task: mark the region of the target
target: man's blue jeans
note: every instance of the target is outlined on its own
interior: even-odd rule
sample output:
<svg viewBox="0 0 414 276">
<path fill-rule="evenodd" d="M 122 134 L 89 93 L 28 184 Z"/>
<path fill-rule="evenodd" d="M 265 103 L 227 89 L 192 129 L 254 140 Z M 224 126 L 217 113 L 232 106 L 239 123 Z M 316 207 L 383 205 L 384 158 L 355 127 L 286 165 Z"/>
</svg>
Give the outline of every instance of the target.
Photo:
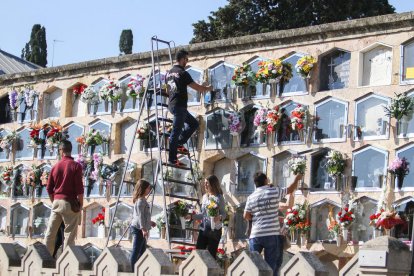
<svg viewBox="0 0 414 276">
<path fill-rule="evenodd" d="M 169 161 L 174 163 L 177 159 L 177 149 L 178 145 L 184 145 L 187 141 L 198 128 L 199 124 L 197 120 L 189 113 L 186 107 L 175 106 L 169 111 L 174 115 L 173 124 L 173 128 L 171 134 L 169 146 Z"/>
<path fill-rule="evenodd" d="M 283 239 L 281 235 L 273 235 L 271 236 L 258 237 L 249 239 L 249 245 L 250 251 L 256 251 L 261 254 L 264 248 L 264 259 L 273 270 L 273 276 L 279 276 L 279 271 L 283 261 Z"/>
<path fill-rule="evenodd" d="M 137 260 L 142 256 L 146 249 L 146 240 L 143 236 L 142 230 L 135 227 L 131 226 L 131 231 L 133 239 L 132 246 L 132 251 L 130 257 L 130 261 L 132 270 L 134 271 L 134 267 Z"/>
</svg>

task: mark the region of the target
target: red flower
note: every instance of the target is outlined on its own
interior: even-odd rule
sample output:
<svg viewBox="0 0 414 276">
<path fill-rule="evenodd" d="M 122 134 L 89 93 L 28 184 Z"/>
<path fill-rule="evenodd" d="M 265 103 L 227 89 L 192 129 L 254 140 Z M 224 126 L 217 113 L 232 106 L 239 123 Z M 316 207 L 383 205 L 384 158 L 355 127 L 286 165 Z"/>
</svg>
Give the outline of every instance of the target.
<svg viewBox="0 0 414 276">
<path fill-rule="evenodd" d="M 344 208 L 345 212 L 348 212 L 349 209 L 346 207 Z"/>
<path fill-rule="evenodd" d="M 38 137 L 40 132 L 41 131 L 37 129 L 33 129 L 30 133 L 30 137 L 33 138 Z"/>
<path fill-rule="evenodd" d="M 103 207 L 102 210 L 102 212 L 105 212 L 105 207 Z"/>
</svg>

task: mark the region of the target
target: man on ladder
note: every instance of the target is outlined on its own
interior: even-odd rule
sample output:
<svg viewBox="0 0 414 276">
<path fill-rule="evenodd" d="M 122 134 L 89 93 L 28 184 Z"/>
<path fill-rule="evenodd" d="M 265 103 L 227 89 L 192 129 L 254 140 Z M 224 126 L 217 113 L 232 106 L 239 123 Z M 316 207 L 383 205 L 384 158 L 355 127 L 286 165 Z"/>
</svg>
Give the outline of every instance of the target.
<svg viewBox="0 0 414 276">
<path fill-rule="evenodd" d="M 192 78 L 191 76 L 185 69 L 188 62 L 188 52 L 184 50 L 180 50 L 176 55 L 176 62 L 177 62 L 169 72 L 166 79 L 169 87 L 169 100 L 168 109 L 173 115 L 173 128 L 171 134 L 169 146 L 169 155 L 168 162 L 177 167 L 183 167 L 186 165 L 180 162 L 177 157 L 178 152 L 185 154 L 189 153 L 187 149 L 183 146 L 196 130 L 199 126 L 198 121 L 188 112 L 187 107 L 188 97 L 187 86 L 189 86 L 200 93 L 210 91 L 212 90 L 212 86 L 205 86 L 197 84 Z M 184 124 L 188 125 L 184 128 Z"/>
</svg>

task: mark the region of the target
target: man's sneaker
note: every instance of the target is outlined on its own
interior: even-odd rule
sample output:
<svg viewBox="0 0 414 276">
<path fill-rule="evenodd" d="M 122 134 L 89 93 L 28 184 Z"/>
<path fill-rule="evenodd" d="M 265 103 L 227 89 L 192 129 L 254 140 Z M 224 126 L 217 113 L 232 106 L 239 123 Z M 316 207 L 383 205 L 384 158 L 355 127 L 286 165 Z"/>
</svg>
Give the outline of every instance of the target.
<svg viewBox="0 0 414 276">
<path fill-rule="evenodd" d="M 189 153 L 188 148 L 187 150 L 184 146 L 180 145 L 177 147 L 177 152 L 181 153 L 182 154 L 187 154 Z"/>
<path fill-rule="evenodd" d="M 174 161 L 168 161 L 169 164 L 174 166 L 175 167 L 179 167 L 184 168 L 188 166 L 186 164 L 181 162 L 178 160 Z"/>
</svg>

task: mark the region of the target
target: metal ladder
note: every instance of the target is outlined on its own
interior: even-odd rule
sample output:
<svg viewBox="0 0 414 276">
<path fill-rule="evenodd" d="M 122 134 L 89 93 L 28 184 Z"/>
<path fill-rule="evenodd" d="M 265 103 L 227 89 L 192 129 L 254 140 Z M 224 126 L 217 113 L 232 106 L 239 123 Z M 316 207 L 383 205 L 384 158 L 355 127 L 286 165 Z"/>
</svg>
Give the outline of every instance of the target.
<svg viewBox="0 0 414 276">
<path fill-rule="evenodd" d="M 157 184 L 160 184 L 162 189 L 163 213 L 165 219 L 166 231 L 166 237 L 168 244 L 168 249 L 171 249 L 171 244 L 193 245 L 195 244 L 182 239 L 171 239 L 171 229 L 182 229 L 176 225 L 170 225 L 171 215 L 169 207 L 174 199 L 196 202 L 200 208 L 201 189 L 198 189 L 197 178 L 193 162 L 197 162 L 195 149 L 192 138 L 189 139 L 190 143 L 187 143 L 187 147 L 191 145 L 191 152 L 181 155 L 188 158 L 189 166 L 184 168 L 168 164 L 167 159 L 168 150 L 166 141 L 169 136 L 165 129 L 167 123 L 173 123 L 172 119 L 168 119 L 168 105 L 159 99 L 168 99 L 168 94 L 166 90 L 166 83 L 161 80 L 161 61 L 159 44 L 163 44 L 168 46 L 168 50 L 170 66 L 173 67 L 171 48 L 171 42 L 165 41 L 153 36 L 151 40 L 152 51 L 151 49 L 152 68 L 148 84 L 146 88 L 141 102 L 134 133 L 136 133 L 139 127 L 143 110 L 147 109 L 147 124 L 149 127 L 150 111 L 155 98 L 155 103 L 154 108 L 155 112 L 156 134 L 158 154 L 158 158 L 156 166 L 151 166 L 154 184 L 152 192 L 148 197 L 152 197 L 151 204 L 151 214 L 152 212 Z M 195 197 L 176 194 L 167 191 L 167 188 L 172 184 L 190 186 L 194 191 Z M 165 177 L 167 169 L 190 171 L 192 180 L 188 182 L 169 177 Z M 128 166 L 126 165 L 123 172 L 116 203 L 114 213 L 111 218 L 107 241 L 105 247 L 107 247 L 109 242 L 114 220 L 119 202 L 123 184 L 124 184 L 126 172 Z M 129 164 L 130 159 L 135 139 L 132 139 L 126 163 Z M 151 161 L 154 160 L 151 143 L 149 134 L 148 141 Z M 129 229 L 129 226 L 124 232 L 118 243 L 119 244 Z M 191 228 L 187 228 L 181 231 L 197 231 L 197 229 Z M 167 196 L 170 200 L 167 204 Z M 160 126 L 162 130 L 160 133 Z"/>
</svg>

